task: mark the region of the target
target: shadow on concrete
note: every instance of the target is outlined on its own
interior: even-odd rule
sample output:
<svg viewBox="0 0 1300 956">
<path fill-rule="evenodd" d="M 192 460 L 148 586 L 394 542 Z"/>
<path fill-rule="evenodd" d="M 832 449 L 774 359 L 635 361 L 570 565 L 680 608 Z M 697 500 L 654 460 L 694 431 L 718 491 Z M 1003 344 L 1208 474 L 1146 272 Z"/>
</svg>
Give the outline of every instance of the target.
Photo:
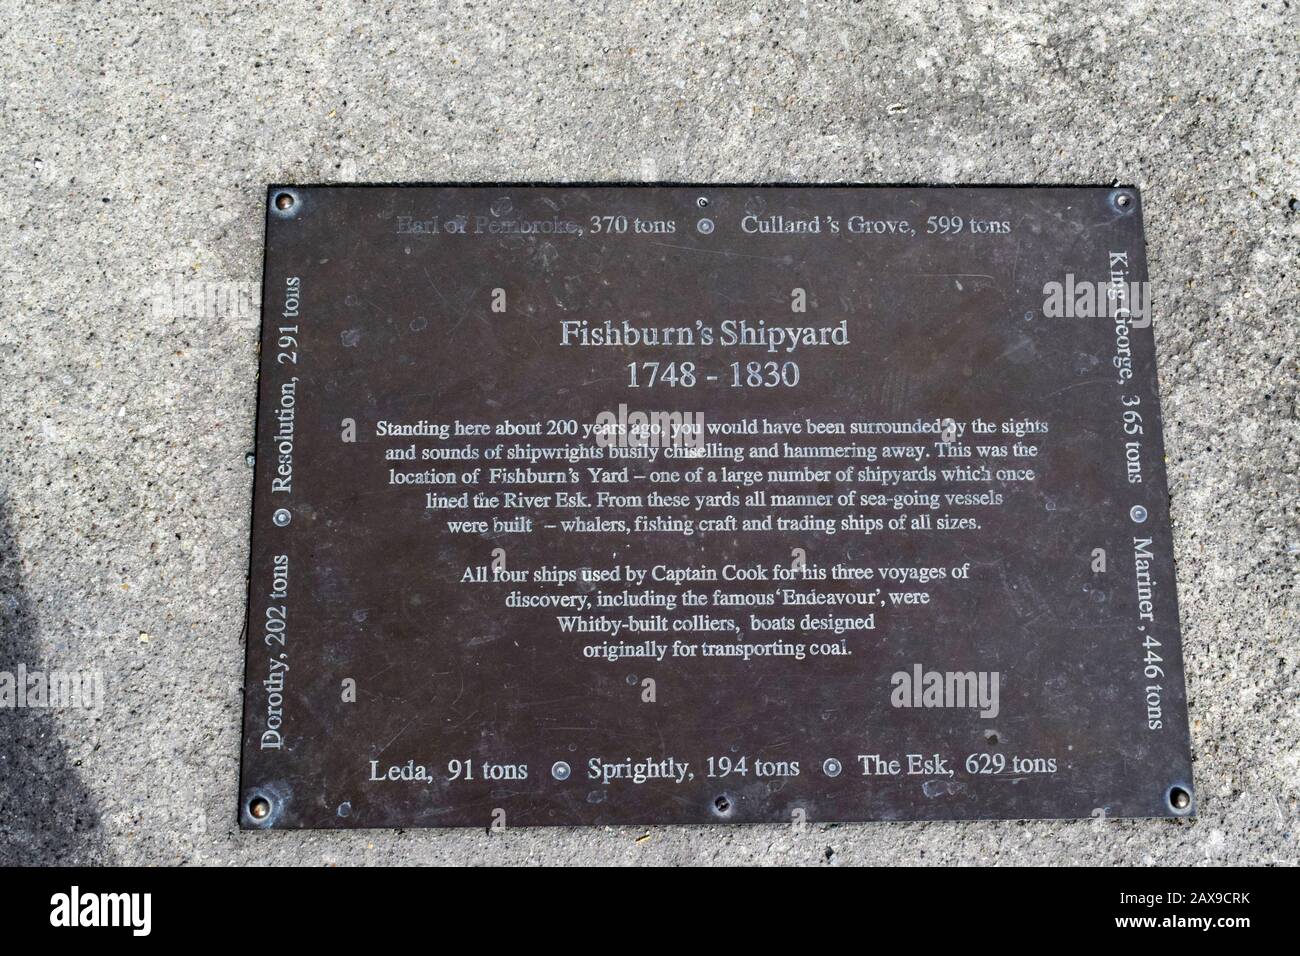
<svg viewBox="0 0 1300 956">
<path fill-rule="evenodd" d="M 0 864 L 37 865 L 107 862 L 94 801 L 69 759 L 59 732 L 59 711 L 46 707 L 0 706 Z M 45 662 L 39 659 L 35 636 L 36 620 L 22 585 L 21 560 L 8 519 L 8 501 L 0 491 L 0 670 L 17 679 L 19 665 L 44 673 L 64 662 Z"/>
</svg>

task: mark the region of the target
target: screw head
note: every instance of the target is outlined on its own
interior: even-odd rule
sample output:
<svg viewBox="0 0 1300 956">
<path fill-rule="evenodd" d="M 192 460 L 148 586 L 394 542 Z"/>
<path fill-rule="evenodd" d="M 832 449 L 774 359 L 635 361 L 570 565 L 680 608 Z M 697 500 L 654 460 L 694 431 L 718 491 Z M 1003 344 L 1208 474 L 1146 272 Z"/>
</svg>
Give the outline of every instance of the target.
<svg viewBox="0 0 1300 956">
<path fill-rule="evenodd" d="M 567 780 L 571 774 L 571 769 L 568 763 L 561 760 L 554 763 L 551 769 L 551 773 L 554 779 L 561 781 Z"/>
<path fill-rule="evenodd" d="M 274 514 L 272 519 L 275 525 L 281 527 L 285 527 L 290 523 L 292 516 L 290 510 L 283 508 L 279 508 Z"/>
<path fill-rule="evenodd" d="M 1144 523 L 1148 516 L 1147 509 L 1140 505 L 1136 505 L 1131 508 L 1130 513 L 1131 520 L 1137 523 Z"/>
<path fill-rule="evenodd" d="M 254 818 L 260 820 L 264 819 L 270 814 L 271 808 L 270 801 L 264 797 L 259 796 L 254 798 L 249 802 L 248 809 L 249 814 Z"/>
<path fill-rule="evenodd" d="M 286 211 L 292 208 L 295 203 L 295 199 L 293 195 L 287 192 L 281 192 L 275 198 L 275 204 L 277 208 L 282 211 Z"/>
<path fill-rule="evenodd" d="M 708 218 L 701 218 L 697 223 L 697 230 L 704 235 L 710 235 L 714 230 L 714 224 L 712 220 Z"/>
<path fill-rule="evenodd" d="M 843 769 L 840 761 L 834 757 L 830 757 L 825 760 L 823 764 L 823 772 L 829 777 L 833 778 L 839 776 Z"/>
</svg>

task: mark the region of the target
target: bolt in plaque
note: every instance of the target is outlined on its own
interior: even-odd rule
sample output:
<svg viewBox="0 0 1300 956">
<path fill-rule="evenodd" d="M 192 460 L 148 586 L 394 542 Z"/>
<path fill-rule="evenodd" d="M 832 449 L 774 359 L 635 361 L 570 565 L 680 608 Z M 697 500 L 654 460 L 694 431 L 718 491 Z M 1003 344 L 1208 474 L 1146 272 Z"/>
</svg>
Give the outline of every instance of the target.
<svg viewBox="0 0 1300 956">
<path fill-rule="evenodd" d="M 240 813 L 245 828 L 466 826 L 1185 816 L 1195 809 L 1140 194 L 1129 188 L 486 185 L 482 186 L 276 186 L 268 191 Z"/>
</svg>

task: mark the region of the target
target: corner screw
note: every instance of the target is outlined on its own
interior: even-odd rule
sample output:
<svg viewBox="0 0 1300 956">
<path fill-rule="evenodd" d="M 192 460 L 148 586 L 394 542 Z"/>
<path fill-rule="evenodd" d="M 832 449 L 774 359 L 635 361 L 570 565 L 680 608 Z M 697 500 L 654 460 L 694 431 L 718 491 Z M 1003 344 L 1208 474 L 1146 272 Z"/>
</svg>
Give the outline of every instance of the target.
<svg viewBox="0 0 1300 956">
<path fill-rule="evenodd" d="M 265 819 L 269 814 L 271 810 L 271 803 L 264 797 L 259 796 L 250 801 L 248 808 L 250 815 L 254 818 L 260 820 Z"/>
<path fill-rule="evenodd" d="M 280 527 L 286 527 L 290 522 L 292 517 L 289 509 L 281 508 L 274 513 L 273 518 L 274 524 Z"/>
</svg>

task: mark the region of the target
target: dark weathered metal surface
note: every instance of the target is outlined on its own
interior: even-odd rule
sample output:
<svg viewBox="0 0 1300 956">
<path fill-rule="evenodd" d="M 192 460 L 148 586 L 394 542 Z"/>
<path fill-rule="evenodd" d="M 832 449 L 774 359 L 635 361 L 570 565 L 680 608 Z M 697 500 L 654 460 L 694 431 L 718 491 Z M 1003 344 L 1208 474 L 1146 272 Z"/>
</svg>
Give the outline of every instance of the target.
<svg viewBox="0 0 1300 956">
<path fill-rule="evenodd" d="M 240 820 L 248 827 L 452 826 L 1182 815 L 1194 810 L 1158 400 L 1139 197 L 1127 188 L 434 187 L 272 188 L 268 209 Z M 619 437 L 639 412 L 700 429 Z"/>
</svg>

